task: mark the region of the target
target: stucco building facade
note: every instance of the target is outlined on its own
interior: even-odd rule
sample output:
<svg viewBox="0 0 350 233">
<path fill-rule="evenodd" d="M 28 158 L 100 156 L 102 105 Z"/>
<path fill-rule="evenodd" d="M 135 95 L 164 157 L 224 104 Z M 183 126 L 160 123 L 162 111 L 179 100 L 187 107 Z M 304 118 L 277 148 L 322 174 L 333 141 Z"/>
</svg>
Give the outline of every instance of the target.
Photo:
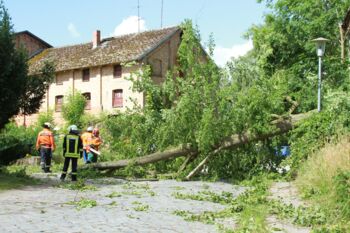
<svg viewBox="0 0 350 233">
<path fill-rule="evenodd" d="M 75 90 L 79 91 L 87 98 L 86 113 L 99 114 L 102 110 L 110 113 L 114 113 L 118 111 L 124 111 L 128 108 L 134 108 L 134 99 L 139 106 L 143 107 L 145 103 L 145 94 L 132 91 L 132 82 L 129 80 L 130 74 L 140 70 L 142 65 L 149 64 L 152 68 L 152 78 L 157 84 L 165 80 L 166 72 L 176 64 L 177 58 L 177 52 L 180 44 L 182 32 L 180 28 L 176 27 L 172 27 L 159 30 L 155 30 L 115 37 L 101 39 L 99 31 L 94 32 L 93 41 L 89 43 L 63 47 L 46 49 L 32 57 L 29 61 L 29 71 L 32 75 L 38 72 L 46 60 L 54 62 L 56 70 L 54 82 L 50 85 L 42 105 L 39 112 L 45 112 L 50 109 L 54 111 L 55 121 L 59 124 L 63 122 L 61 114 L 61 108 L 67 95 Z M 26 123 L 30 124 L 36 121 L 38 114 L 34 114 L 26 117 Z M 19 116 L 18 118 L 19 124 L 24 119 Z M 131 62 L 133 65 L 125 66 Z"/>
</svg>

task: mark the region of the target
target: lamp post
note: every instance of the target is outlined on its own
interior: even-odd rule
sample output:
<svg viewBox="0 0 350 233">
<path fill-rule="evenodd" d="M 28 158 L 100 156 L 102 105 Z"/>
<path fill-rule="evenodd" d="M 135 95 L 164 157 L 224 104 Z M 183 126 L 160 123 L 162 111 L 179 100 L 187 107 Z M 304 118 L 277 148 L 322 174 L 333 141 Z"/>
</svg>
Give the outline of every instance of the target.
<svg viewBox="0 0 350 233">
<path fill-rule="evenodd" d="M 312 40 L 316 45 L 316 49 L 317 55 L 319 59 L 318 76 L 318 112 L 322 111 L 321 110 L 321 70 L 322 56 L 324 55 L 325 51 L 325 45 L 327 41 L 329 41 L 330 40 L 321 37 L 313 40 Z"/>
</svg>

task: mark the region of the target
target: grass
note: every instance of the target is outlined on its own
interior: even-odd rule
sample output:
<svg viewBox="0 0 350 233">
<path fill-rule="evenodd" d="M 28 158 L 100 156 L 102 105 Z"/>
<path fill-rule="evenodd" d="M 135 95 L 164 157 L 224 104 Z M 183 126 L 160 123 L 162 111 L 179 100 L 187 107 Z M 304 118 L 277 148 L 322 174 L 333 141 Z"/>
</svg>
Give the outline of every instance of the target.
<svg viewBox="0 0 350 233">
<path fill-rule="evenodd" d="M 0 181 L 1 179 L 0 186 L 0 191 L 19 188 L 23 186 L 39 184 L 40 183 L 39 181 L 28 176 L 25 167 L 21 167 L 18 166 L 14 167 L 0 167 Z"/>
<path fill-rule="evenodd" d="M 318 207 L 326 213 L 328 225 L 331 227 L 334 223 L 338 223 L 350 226 L 350 140 L 350 136 L 344 136 L 338 143 L 328 144 L 318 152 L 311 155 L 308 160 L 304 163 L 299 172 L 296 183 L 304 198 L 310 201 L 313 205 Z M 350 232 L 350 227 L 348 229 Z"/>
<path fill-rule="evenodd" d="M 11 174 L 4 174 L 0 173 L 0 181 L 1 179 L 0 186 L 0 191 L 10 190 L 11 189 L 16 189 L 25 186 L 30 185 L 34 185 L 39 183 L 38 181 L 29 177 L 19 177 L 15 175 Z"/>
<path fill-rule="evenodd" d="M 56 186 L 57 187 L 65 189 L 73 190 L 86 191 L 96 191 L 99 189 L 96 186 L 92 185 L 88 185 L 86 184 L 84 179 L 81 179 L 75 182 L 69 182 L 61 183 Z"/>
</svg>

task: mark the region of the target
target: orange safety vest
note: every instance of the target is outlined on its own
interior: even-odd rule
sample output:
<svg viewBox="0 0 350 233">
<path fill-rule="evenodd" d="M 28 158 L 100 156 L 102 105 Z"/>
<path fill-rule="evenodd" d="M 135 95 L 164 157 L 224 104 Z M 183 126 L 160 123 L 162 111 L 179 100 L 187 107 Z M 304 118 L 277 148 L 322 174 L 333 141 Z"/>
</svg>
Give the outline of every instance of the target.
<svg viewBox="0 0 350 233">
<path fill-rule="evenodd" d="M 84 132 L 81 136 L 82 141 L 83 145 L 83 148 L 86 149 L 86 146 L 89 145 L 89 141 L 91 140 L 92 134 L 91 132 Z"/>
<path fill-rule="evenodd" d="M 99 147 L 102 143 L 102 141 L 100 137 L 96 137 L 96 136 L 92 138 L 92 140 L 91 144 L 95 146 L 94 147 L 98 152 L 99 148 Z"/>
<path fill-rule="evenodd" d="M 45 129 L 40 132 L 39 133 L 37 138 L 36 147 L 38 150 L 40 147 L 51 148 L 53 151 L 55 148 L 55 144 L 53 134 L 49 129 Z"/>
</svg>

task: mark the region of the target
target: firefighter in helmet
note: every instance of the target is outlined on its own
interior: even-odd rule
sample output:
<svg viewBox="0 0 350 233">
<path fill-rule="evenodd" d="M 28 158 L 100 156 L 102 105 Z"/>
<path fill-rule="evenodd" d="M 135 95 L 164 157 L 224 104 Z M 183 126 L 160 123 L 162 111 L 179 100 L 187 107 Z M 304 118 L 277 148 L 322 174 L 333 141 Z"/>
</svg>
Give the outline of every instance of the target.
<svg viewBox="0 0 350 233">
<path fill-rule="evenodd" d="M 60 179 L 63 181 L 66 177 L 70 161 L 72 161 L 72 170 L 71 175 L 72 181 L 76 181 L 77 179 L 77 167 L 78 159 L 82 157 L 82 152 L 83 146 L 81 138 L 80 138 L 78 129 L 76 125 L 70 125 L 68 129 L 69 133 L 64 137 L 63 144 L 63 156 L 65 157 L 63 169 Z"/>
<path fill-rule="evenodd" d="M 52 153 L 55 149 L 55 143 L 54 136 L 51 130 L 51 123 L 47 122 L 43 124 L 43 130 L 38 134 L 36 144 L 36 148 L 39 152 L 41 157 L 41 163 L 40 163 L 42 170 L 46 173 L 52 172 L 50 170 L 51 165 Z"/>
<path fill-rule="evenodd" d="M 88 160 L 88 157 L 86 149 L 88 145 L 88 142 L 91 140 L 92 136 L 93 127 L 91 126 L 89 126 L 86 131 L 87 132 L 84 132 L 81 136 L 81 137 L 83 144 L 83 154 L 84 162 L 86 163 L 90 162 Z"/>
<path fill-rule="evenodd" d="M 92 136 L 87 142 L 88 145 L 86 149 L 87 153 L 88 161 L 89 163 L 93 163 L 97 162 L 97 157 L 99 153 L 99 148 L 102 143 L 102 141 L 99 135 L 99 130 L 98 128 L 94 128 L 92 132 Z"/>
</svg>

